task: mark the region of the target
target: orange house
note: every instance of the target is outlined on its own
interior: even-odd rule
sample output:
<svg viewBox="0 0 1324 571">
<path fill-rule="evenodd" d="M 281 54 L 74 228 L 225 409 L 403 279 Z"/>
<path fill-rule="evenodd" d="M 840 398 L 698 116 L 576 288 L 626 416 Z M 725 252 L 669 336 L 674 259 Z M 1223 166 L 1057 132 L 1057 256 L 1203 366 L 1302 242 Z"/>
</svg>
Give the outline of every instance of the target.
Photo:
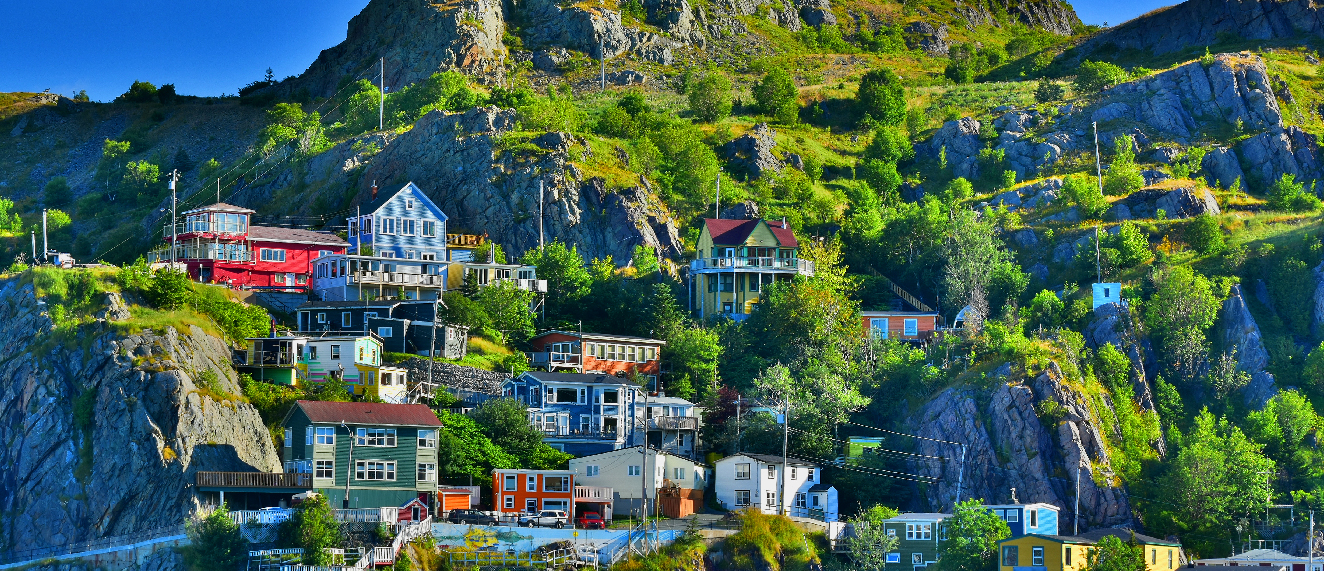
<svg viewBox="0 0 1324 571">
<path fill-rule="evenodd" d="M 559 371 L 598 374 L 634 373 L 654 384 L 660 372 L 659 355 L 665 342 L 661 340 L 629 336 L 569 332 L 552 330 L 529 340 L 533 350 L 528 353 L 531 366 L 551 372 Z"/>
<path fill-rule="evenodd" d="M 541 510 L 558 510 L 567 512 L 572 519 L 576 516 L 573 511 L 574 501 L 574 471 L 560 470 L 497 469 L 493 471 L 493 494 L 495 511 L 507 513 L 534 512 Z"/>
<path fill-rule="evenodd" d="M 937 331 L 939 314 L 935 312 L 877 311 L 862 311 L 861 315 L 864 331 L 871 336 L 876 338 L 918 342 L 927 342 L 933 339 Z"/>
</svg>

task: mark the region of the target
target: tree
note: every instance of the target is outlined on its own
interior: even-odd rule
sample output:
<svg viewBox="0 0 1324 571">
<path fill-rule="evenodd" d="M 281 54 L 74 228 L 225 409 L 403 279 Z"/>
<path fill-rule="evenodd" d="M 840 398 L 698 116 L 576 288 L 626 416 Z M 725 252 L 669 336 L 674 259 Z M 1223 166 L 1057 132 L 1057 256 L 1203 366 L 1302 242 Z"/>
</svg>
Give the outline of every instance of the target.
<svg viewBox="0 0 1324 571">
<path fill-rule="evenodd" d="M 938 563 L 940 571 L 984 571 L 997 569 L 998 551 L 997 542 L 1010 536 L 1008 524 L 990 510 L 984 508 L 983 500 L 971 498 L 955 505 L 953 516 L 948 522 L 948 539 L 942 543 L 943 556 Z"/>
<path fill-rule="evenodd" d="M 1147 234 L 1137 225 L 1131 221 L 1125 221 L 1119 226 L 1119 231 L 1111 240 L 1112 247 L 1118 250 L 1120 255 L 1118 261 L 1121 266 L 1130 268 L 1148 261 L 1153 257 Z"/>
<path fill-rule="evenodd" d="M 902 177 L 897 169 L 896 163 L 888 162 L 878 159 L 867 159 L 864 164 L 862 170 L 865 180 L 879 199 L 881 205 L 893 205 L 900 201 L 900 195 L 899 190 L 903 181 Z"/>
<path fill-rule="evenodd" d="M 752 90 L 757 109 L 763 114 L 776 117 L 778 121 L 785 123 L 794 123 L 798 116 L 798 91 L 790 74 L 784 69 L 780 67 L 773 67 L 754 86 Z"/>
<path fill-rule="evenodd" d="M 156 99 L 157 91 L 156 86 L 149 82 L 141 81 L 134 81 L 128 91 L 120 96 L 123 100 L 128 102 L 143 103 L 150 102 Z"/>
<path fill-rule="evenodd" d="M 164 268 L 156 271 L 147 294 L 148 299 L 158 308 L 168 310 L 174 310 L 182 308 L 192 300 L 193 294 L 191 282 L 186 272 Z"/>
<path fill-rule="evenodd" d="M 521 263 L 536 266 L 538 278 L 548 281 L 548 293 L 546 297 L 547 311 L 551 320 L 570 320 L 576 314 L 579 300 L 588 294 L 592 280 L 576 247 L 567 245 L 563 242 L 556 240 L 540 248 L 530 250 L 524 254 Z"/>
<path fill-rule="evenodd" d="M 1107 208 L 1108 203 L 1096 184 L 1087 175 L 1079 174 L 1074 174 L 1066 176 L 1063 183 L 1063 193 L 1075 204 L 1080 215 L 1088 219 L 1098 219 Z"/>
<path fill-rule="evenodd" d="M 875 129 L 873 138 L 864 151 L 864 157 L 871 159 L 877 159 L 894 164 L 914 158 L 914 148 L 905 132 L 899 128 L 889 127 Z"/>
<path fill-rule="evenodd" d="M 1103 186 L 1103 191 L 1105 195 L 1125 196 L 1143 187 L 1145 181 L 1135 160 L 1134 149 L 1134 138 L 1130 136 L 1121 136 L 1116 139 L 1114 143 L 1115 156 L 1104 177 Z"/>
<path fill-rule="evenodd" d="M 1041 290 L 1031 301 L 1027 306 L 1021 309 L 1021 317 L 1027 330 L 1042 326 L 1050 329 L 1060 324 L 1064 316 L 1066 308 L 1064 302 L 1051 290 Z"/>
<path fill-rule="evenodd" d="M 900 540 L 894 535 L 888 535 L 882 521 L 896 515 L 896 510 L 877 505 L 869 510 L 852 519 L 854 534 L 848 540 L 849 551 L 856 568 L 865 571 L 885 571 L 887 554 L 897 548 Z"/>
<path fill-rule="evenodd" d="M 1037 102 L 1042 104 L 1061 100 L 1065 96 L 1063 85 L 1049 79 L 1041 79 L 1034 93 L 1035 99 Z"/>
<path fill-rule="evenodd" d="M 701 398 L 709 393 L 711 387 L 716 384 L 718 361 L 722 353 L 722 347 L 715 331 L 698 327 L 683 328 L 674 333 L 668 340 L 662 351 L 663 359 L 670 363 L 670 371 L 666 384 L 667 393 L 683 398 L 694 400 L 696 394 Z"/>
<path fill-rule="evenodd" d="M 1004 246 L 997 236 L 991 218 L 980 219 L 974 210 L 959 210 L 954 212 L 945 237 L 945 253 L 946 263 L 943 274 L 943 282 L 948 304 L 956 310 L 969 304 L 981 318 L 991 315 L 987 296 L 987 288 L 998 265 L 1009 258 Z M 970 324 L 977 329 L 980 324 L 976 321 Z"/>
<path fill-rule="evenodd" d="M 682 331 L 687 321 L 687 315 L 680 305 L 670 285 L 666 283 L 654 283 L 648 296 L 647 327 L 647 334 L 669 342 Z"/>
<path fill-rule="evenodd" d="M 57 209 L 49 209 L 47 212 L 47 227 L 52 231 L 61 229 L 69 226 L 73 223 L 71 217 L 64 211 Z"/>
<path fill-rule="evenodd" d="M 175 84 L 168 83 L 160 86 L 156 94 L 157 98 L 160 103 L 168 105 L 174 102 L 177 96 Z"/>
<path fill-rule="evenodd" d="M 1144 556 L 1144 548 L 1136 543 L 1133 532 L 1131 541 L 1125 542 L 1115 535 L 1106 535 L 1097 542 L 1092 550 L 1088 550 L 1088 559 L 1085 567 L 1086 571 L 1143 571 L 1147 569 Z"/>
<path fill-rule="evenodd" d="M 706 75 L 693 86 L 688 95 L 689 105 L 691 111 L 695 117 L 704 122 L 714 122 L 730 115 L 733 106 L 732 97 L 732 83 L 723 72 L 713 71 Z"/>
<path fill-rule="evenodd" d="M 316 566 L 330 565 L 330 556 L 325 550 L 340 544 L 341 538 L 339 526 L 324 495 L 313 495 L 296 506 L 289 520 L 281 524 L 278 534 L 282 544 L 303 549 L 302 564 Z"/>
<path fill-rule="evenodd" d="M 502 398 L 487 401 L 472 411 L 470 415 L 474 422 L 491 441 L 494 445 L 510 454 L 518 461 L 521 467 L 531 469 L 559 469 L 572 457 L 552 448 L 543 442 L 543 434 L 530 423 L 526 405 L 520 401 L 512 398 Z"/>
<path fill-rule="evenodd" d="M 632 265 L 635 269 L 638 277 L 649 276 L 655 274 L 660 270 L 660 263 L 656 252 L 653 248 L 640 244 L 635 246 L 632 256 Z"/>
<path fill-rule="evenodd" d="M 503 337 L 519 342 L 525 341 L 535 333 L 535 328 L 531 308 L 536 296 L 534 292 L 522 289 L 513 280 L 500 280 L 482 287 L 477 296 L 476 302 L 490 318 L 492 327 L 501 333 Z"/>
<path fill-rule="evenodd" d="M 242 566 L 247 556 L 247 543 L 240 532 L 239 525 L 231 519 L 226 505 L 222 504 L 202 518 L 189 520 L 186 524 L 186 532 L 190 540 L 190 545 L 185 553 L 186 558 L 191 567 L 203 571 L 232 571 Z"/>
<path fill-rule="evenodd" d="M 443 296 L 444 305 L 441 309 L 441 317 L 446 323 L 467 327 L 476 334 L 492 327 L 492 322 L 485 309 L 477 302 L 467 297 L 459 291 L 447 291 Z"/>
<path fill-rule="evenodd" d="M 1176 372 L 1188 378 L 1192 377 L 1204 361 L 1207 352 L 1205 332 L 1216 320 L 1220 301 L 1214 293 L 1212 285 L 1204 276 L 1195 273 L 1187 266 L 1177 266 L 1154 275 L 1157 291 L 1144 306 L 1146 323 L 1159 338 L 1163 353 L 1170 359 L 1169 363 Z"/>
<path fill-rule="evenodd" d="M 1224 530 L 1231 527 L 1234 519 L 1263 508 L 1265 498 L 1270 496 L 1269 478 L 1274 472 L 1274 463 L 1262 454 L 1263 446 L 1248 439 L 1241 430 L 1224 419 L 1217 419 L 1206 409 L 1196 416 L 1191 431 L 1180 439 L 1180 449 L 1170 462 L 1168 472 L 1159 482 L 1164 490 L 1165 506 L 1172 506 L 1168 517 L 1178 530 Z"/>
<path fill-rule="evenodd" d="M 1207 212 L 1195 217 L 1188 222 L 1186 228 L 1187 240 L 1196 250 L 1203 254 L 1211 254 L 1221 252 L 1225 247 L 1224 237 L 1218 219 L 1211 214 Z"/>
<path fill-rule="evenodd" d="M 436 414 L 443 425 L 439 432 L 438 449 L 438 471 L 443 477 L 456 478 L 467 476 L 480 481 L 485 478 L 489 478 L 493 469 L 509 469 L 521 467 L 520 460 L 494 443 L 485 432 L 485 428 L 477 423 L 469 416 L 442 411 Z"/>
<path fill-rule="evenodd" d="M 1073 83 L 1077 92 L 1082 94 L 1099 92 L 1108 87 L 1116 85 L 1126 81 L 1128 77 L 1126 71 L 1116 65 L 1104 62 L 1093 62 L 1086 60 L 1079 66 L 1076 77 Z"/>
<path fill-rule="evenodd" d="M 45 206 L 51 207 L 64 205 L 72 200 L 72 193 L 65 176 L 55 177 L 48 181 L 43 190 L 43 201 Z"/>
<path fill-rule="evenodd" d="M 897 126 L 902 124 L 905 119 L 906 109 L 905 90 L 900 78 L 888 68 L 879 68 L 866 73 L 861 79 L 856 98 L 862 112 L 880 124 L 886 126 Z"/>
<path fill-rule="evenodd" d="M 1312 212 L 1320 208 L 1322 202 L 1312 193 L 1306 192 L 1303 184 L 1295 181 L 1295 175 L 1285 173 L 1269 188 L 1268 195 L 1269 207 L 1274 210 L 1289 212 Z"/>
</svg>

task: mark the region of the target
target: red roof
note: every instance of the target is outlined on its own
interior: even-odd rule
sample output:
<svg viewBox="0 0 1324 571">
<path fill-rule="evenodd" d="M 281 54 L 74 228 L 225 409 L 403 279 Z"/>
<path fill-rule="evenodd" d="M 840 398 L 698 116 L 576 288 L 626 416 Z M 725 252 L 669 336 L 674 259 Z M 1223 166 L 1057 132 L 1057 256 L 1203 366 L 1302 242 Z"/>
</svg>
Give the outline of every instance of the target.
<svg viewBox="0 0 1324 571">
<path fill-rule="evenodd" d="M 347 247 L 348 243 L 335 234 L 308 230 L 290 228 L 250 225 L 249 230 L 249 239 L 256 241 L 311 244 L 332 246 Z"/>
<path fill-rule="evenodd" d="M 761 219 L 747 220 L 705 219 L 705 223 L 712 238 L 713 243 L 717 245 L 742 245 L 748 237 L 760 223 L 766 224 L 772 232 L 782 247 L 797 247 L 798 243 L 796 238 L 785 222 L 778 220 L 769 221 Z"/>
<path fill-rule="evenodd" d="M 332 402 L 299 400 L 297 404 L 312 423 L 335 423 L 409 426 L 442 426 L 435 413 L 427 406 L 420 404 L 400 404 L 357 402 Z"/>
</svg>

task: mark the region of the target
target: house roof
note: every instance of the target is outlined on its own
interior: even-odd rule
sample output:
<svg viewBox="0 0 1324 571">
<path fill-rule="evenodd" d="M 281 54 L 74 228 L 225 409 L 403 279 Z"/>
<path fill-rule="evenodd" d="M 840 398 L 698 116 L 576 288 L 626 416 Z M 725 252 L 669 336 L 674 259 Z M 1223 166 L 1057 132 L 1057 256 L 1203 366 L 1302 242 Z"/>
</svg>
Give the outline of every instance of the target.
<svg viewBox="0 0 1324 571">
<path fill-rule="evenodd" d="M 253 214 L 256 211 L 249 209 L 221 202 L 211 204 L 186 211 L 180 214 L 187 214 L 203 212 L 227 212 Z"/>
<path fill-rule="evenodd" d="M 1101 540 L 1104 536 L 1115 536 L 1125 541 L 1129 541 L 1134 536 L 1136 542 L 1140 544 L 1174 546 L 1181 547 L 1180 542 L 1166 540 L 1133 532 L 1133 530 L 1118 528 L 1107 528 L 1103 529 L 1096 529 L 1080 534 L 1080 536 L 1095 541 Z"/>
<path fill-rule="evenodd" d="M 821 492 L 828 491 L 834 487 L 830 485 L 823 483 L 819 483 L 810 487 L 808 491 L 812 493 L 813 492 Z"/>
<path fill-rule="evenodd" d="M 543 382 L 600 384 L 615 385 L 627 385 L 631 387 L 638 387 L 626 378 L 616 377 L 612 375 L 604 374 L 578 373 L 569 373 L 530 371 L 520 375 L 521 378 L 527 376 Z"/>
<path fill-rule="evenodd" d="M 369 215 L 376 212 L 389 201 L 403 192 L 412 188 L 419 191 L 415 194 L 420 197 L 430 209 L 434 210 L 440 220 L 445 221 L 449 219 L 440 209 L 436 204 L 431 201 L 421 189 L 411 181 L 407 183 L 394 192 L 386 192 L 379 188 L 378 197 L 374 200 L 369 197 L 369 201 L 362 203 L 360 210 L 363 215 Z"/>
<path fill-rule="evenodd" d="M 937 316 L 940 314 L 936 312 L 917 312 L 901 311 L 879 310 L 871 310 L 867 311 L 860 311 L 862 317 L 904 316 L 907 317 L 932 316 Z"/>
<path fill-rule="evenodd" d="M 1039 506 L 1054 510 L 1055 511 L 1060 511 L 1059 507 L 1052 504 L 1041 502 L 1030 502 L 1032 503 L 1010 504 L 987 504 L 982 507 L 992 509 L 1027 508 L 1033 506 Z"/>
<path fill-rule="evenodd" d="M 665 341 L 649 338 L 630 336 L 606 334 L 590 333 L 585 333 L 557 330 L 548 330 L 535 337 L 529 342 L 551 334 L 557 334 L 566 335 L 574 337 L 581 337 L 586 340 L 602 340 L 615 341 L 638 342 L 661 345 L 666 345 Z"/>
<path fill-rule="evenodd" d="M 952 514 L 948 514 L 931 512 L 916 512 L 912 513 L 903 513 L 888 519 L 884 521 L 894 521 L 898 522 L 905 521 L 939 521 L 953 517 Z"/>
<path fill-rule="evenodd" d="M 740 453 L 724 458 L 719 461 L 723 461 L 736 456 L 744 456 L 763 463 L 778 465 L 782 464 L 782 456 L 778 455 L 759 454 L 749 453 Z M 807 466 L 818 467 L 819 463 L 804 460 L 793 457 L 788 458 L 790 464 Z"/>
<path fill-rule="evenodd" d="M 570 461 L 578 463 L 581 461 L 601 457 L 606 457 L 621 454 L 622 452 L 641 449 L 641 444 L 600 453 L 576 457 Z M 669 457 L 691 463 L 697 466 L 704 466 L 704 463 L 682 456 L 672 454 L 662 450 L 658 450 L 649 448 L 650 452 L 656 456 Z"/>
<path fill-rule="evenodd" d="M 717 245 L 742 245 L 759 224 L 766 224 L 772 232 L 779 244 L 784 247 L 798 247 L 798 241 L 784 221 L 770 221 L 761 219 L 747 220 L 705 219 L 705 223 L 713 243 Z"/>
<path fill-rule="evenodd" d="M 1037 534 L 1026 534 L 1021 536 L 1004 539 L 997 542 L 1000 544 L 1030 537 L 1045 539 L 1062 543 L 1093 545 L 1096 541 L 1084 537 L 1076 536 Z"/>
<path fill-rule="evenodd" d="M 357 402 L 333 402 L 300 400 L 295 404 L 302 409 L 312 423 L 335 423 L 406 426 L 441 426 L 440 421 L 428 406 L 420 404 L 400 404 Z"/>
<path fill-rule="evenodd" d="M 1222 558 L 1231 561 L 1275 561 L 1294 562 L 1307 561 L 1306 557 L 1293 556 L 1277 550 L 1269 549 L 1254 549 L 1240 554 Z"/>
<path fill-rule="evenodd" d="M 688 406 L 694 406 L 694 403 L 685 399 L 677 397 L 650 397 L 648 401 L 649 406 L 683 405 Z"/>
<path fill-rule="evenodd" d="M 325 245 L 332 246 L 347 247 L 349 243 L 332 233 L 307 230 L 266 226 L 249 225 L 249 239 L 255 241 L 263 241 Z"/>
</svg>

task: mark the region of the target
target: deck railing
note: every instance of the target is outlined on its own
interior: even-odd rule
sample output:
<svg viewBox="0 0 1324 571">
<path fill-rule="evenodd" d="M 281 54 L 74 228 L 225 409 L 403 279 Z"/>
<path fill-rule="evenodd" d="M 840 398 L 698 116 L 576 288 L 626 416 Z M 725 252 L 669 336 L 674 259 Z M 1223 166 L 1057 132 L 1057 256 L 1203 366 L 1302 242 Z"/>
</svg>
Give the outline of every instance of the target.
<svg viewBox="0 0 1324 571">
<path fill-rule="evenodd" d="M 665 416 L 663 417 L 653 417 L 648 420 L 648 430 L 698 430 L 698 418 L 691 417 Z"/>
<path fill-rule="evenodd" d="M 348 274 L 350 283 L 401 285 L 412 285 L 440 287 L 444 285 L 444 276 L 439 275 L 406 273 L 402 272 L 361 271 Z"/>
<path fill-rule="evenodd" d="M 691 260 L 690 267 L 692 271 L 733 270 L 745 269 L 750 270 L 777 270 L 792 271 L 803 274 L 812 275 L 814 271 L 814 265 L 812 261 L 796 258 L 750 257 L 710 257 Z"/>
<path fill-rule="evenodd" d="M 196 485 L 200 487 L 245 488 L 297 488 L 308 489 L 312 487 L 312 474 L 304 473 L 233 472 L 215 472 L 199 471 L 196 475 Z"/>
<path fill-rule="evenodd" d="M 576 501 L 584 500 L 585 501 L 610 501 L 614 500 L 614 488 L 609 487 L 589 486 L 575 486 L 575 497 Z"/>
</svg>

